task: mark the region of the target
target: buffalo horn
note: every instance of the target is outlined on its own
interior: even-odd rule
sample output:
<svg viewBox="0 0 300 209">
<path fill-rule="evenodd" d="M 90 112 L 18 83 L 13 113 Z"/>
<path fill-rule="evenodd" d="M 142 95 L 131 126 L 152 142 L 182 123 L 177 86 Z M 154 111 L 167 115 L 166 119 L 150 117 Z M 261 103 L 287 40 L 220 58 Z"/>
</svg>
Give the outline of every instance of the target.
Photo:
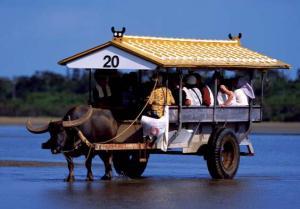
<svg viewBox="0 0 300 209">
<path fill-rule="evenodd" d="M 78 126 L 80 125 L 87 121 L 91 116 L 93 112 L 93 108 L 91 107 L 89 107 L 88 111 L 81 117 L 77 119 L 68 121 L 63 121 L 62 123 L 63 127 L 67 127 L 65 128 Z"/>
<path fill-rule="evenodd" d="M 242 37 L 242 33 L 239 33 L 238 36 L 239 39 L 243 38 Z"/>
<path fill-rule="evenodd" d="M 38 134 L 44 133 L 48 131 L 49 124 L 45 125 L 41 127 L 35 128 L 33 127 L 31 121 L 29 120 L 27 120 L 26 125 L 27 130 L 31 132 L 31 133 Z"/>
<path fill-rule="evenodd" d="M 112 33 L 115 33 L 115 29 L 116 28 L 112 27 L 111 28 Z"/>
</svg>

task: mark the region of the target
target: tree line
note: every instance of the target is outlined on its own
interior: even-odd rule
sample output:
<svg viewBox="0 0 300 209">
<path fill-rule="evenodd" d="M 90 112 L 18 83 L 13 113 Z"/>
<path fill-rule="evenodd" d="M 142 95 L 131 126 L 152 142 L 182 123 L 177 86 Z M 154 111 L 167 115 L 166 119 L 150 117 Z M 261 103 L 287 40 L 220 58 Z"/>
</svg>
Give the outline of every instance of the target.
<svg viewBox="0 0 300 209">
<path fill-rule="evenodd" d="M 68 71 L 67 75 L 63 75 L 48 71 L 43 71 L 37 72 L 30 76 L 20 76 L 13 78 L 0 77 L 0 116 L 57 116 L 61 117 L 70 107 L 81 104 L 86 104 L 88 100 L 88 74 L 86 71 L 74 70 Z M 264 120 L 269 121 L 300 121 L 300 68 L 297 72 L 296 79 L 291 79 L 282 71 L 269 71 L 264 86 Z M 260 90 L 259 82 L 255 82 L 255 88 L 258 93 Z"/>
<path fill-rule="evenodd" d="M 61 116 L 72 106 L 86 103 L 88 95 L 88 74 L 85 72 L 81 72 L 78 70 L 74 70 L 72 74 L 68 73 L 66 76 L 48 71 L 42 71 L 34 73 L 32 76 L 19 76 L 12 79 L 0 77 L 0 116 Z"/>
</svg>

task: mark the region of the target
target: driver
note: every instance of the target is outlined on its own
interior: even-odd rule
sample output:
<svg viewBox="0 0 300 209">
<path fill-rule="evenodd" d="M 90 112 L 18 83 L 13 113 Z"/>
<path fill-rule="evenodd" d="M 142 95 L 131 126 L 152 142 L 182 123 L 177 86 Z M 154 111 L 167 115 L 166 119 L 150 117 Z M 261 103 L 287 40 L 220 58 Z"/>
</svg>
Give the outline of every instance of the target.
<svg viewBox="0 0 300 209">
<path fill-rule="evenodd" d="M 149 104 L 151 105 L 151 109 L 150 114 L 149 112 L 150 117 L 157 118 L 161 118 L 164 114 L 164 106 L 169 105 L 175 104 L 175 101 L 173 96 L 169 88 L 163 86 L 163 84 L 165 80 L 162 75 L 158 75 L 156 88 L 152 91 L 149 97 Z M 156 78 L 152 79 L 155 80 L 155 79 Z"/>
</svg>

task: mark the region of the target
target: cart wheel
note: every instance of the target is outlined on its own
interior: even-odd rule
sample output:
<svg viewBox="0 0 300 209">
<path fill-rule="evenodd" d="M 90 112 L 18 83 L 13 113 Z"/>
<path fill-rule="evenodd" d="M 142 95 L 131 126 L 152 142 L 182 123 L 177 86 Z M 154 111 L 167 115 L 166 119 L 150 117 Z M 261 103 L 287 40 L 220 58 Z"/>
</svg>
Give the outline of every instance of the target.
<svg viewBox="0 0 300 209">
<path fill-rule="evenodd" d="M 229 129 L 223 129 L 209 140 L 208 145 L 207 160 L 207 164 L 209 172 L 212 178 L 217 179 L 232 179 L 235 175 L 238 169 L 240 157 L 240 153 L 239 146 L 237 139 L 233 131 Z"/>
<path fill-rule="evenodd" d="M 113 161 L 114 167 L 116 171 L 119 175 L 123 175 L 127 176 L 131 178 L 139 178 L 143 173 L 147 165 L 149 155 L 148 151 L 143 162 L 140 161 L 140 155 L 139 151 L 115 151 L 113 155 Z M 145 153 L 142 153 L 142 157 L 143 155 Z"/>
</svg>

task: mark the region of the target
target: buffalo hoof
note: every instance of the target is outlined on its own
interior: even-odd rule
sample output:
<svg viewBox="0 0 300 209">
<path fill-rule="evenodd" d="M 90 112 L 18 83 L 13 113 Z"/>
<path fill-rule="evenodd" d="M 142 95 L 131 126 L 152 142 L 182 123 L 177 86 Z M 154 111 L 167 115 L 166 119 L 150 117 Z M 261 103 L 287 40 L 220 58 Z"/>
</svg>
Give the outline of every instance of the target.
<svg viewBox="0 0 300 209">
<path fill-rule="evenodd" d="M 105 175 L 101 177 L 101 180 L 111 180 L 113 178 L 111 176 Z"/>
<path fill-rule="evenodd" d="M 88 181 L 93 181 L 94 180 L 93 176 L 87 176 L 85 180 Z"/>
<path fill-rule="evenodd" d="M 73 176 L 69 176 L 63 180 L 66 182 L 74 182 L 75 181 L 75 177 Z"/>
</svg>

